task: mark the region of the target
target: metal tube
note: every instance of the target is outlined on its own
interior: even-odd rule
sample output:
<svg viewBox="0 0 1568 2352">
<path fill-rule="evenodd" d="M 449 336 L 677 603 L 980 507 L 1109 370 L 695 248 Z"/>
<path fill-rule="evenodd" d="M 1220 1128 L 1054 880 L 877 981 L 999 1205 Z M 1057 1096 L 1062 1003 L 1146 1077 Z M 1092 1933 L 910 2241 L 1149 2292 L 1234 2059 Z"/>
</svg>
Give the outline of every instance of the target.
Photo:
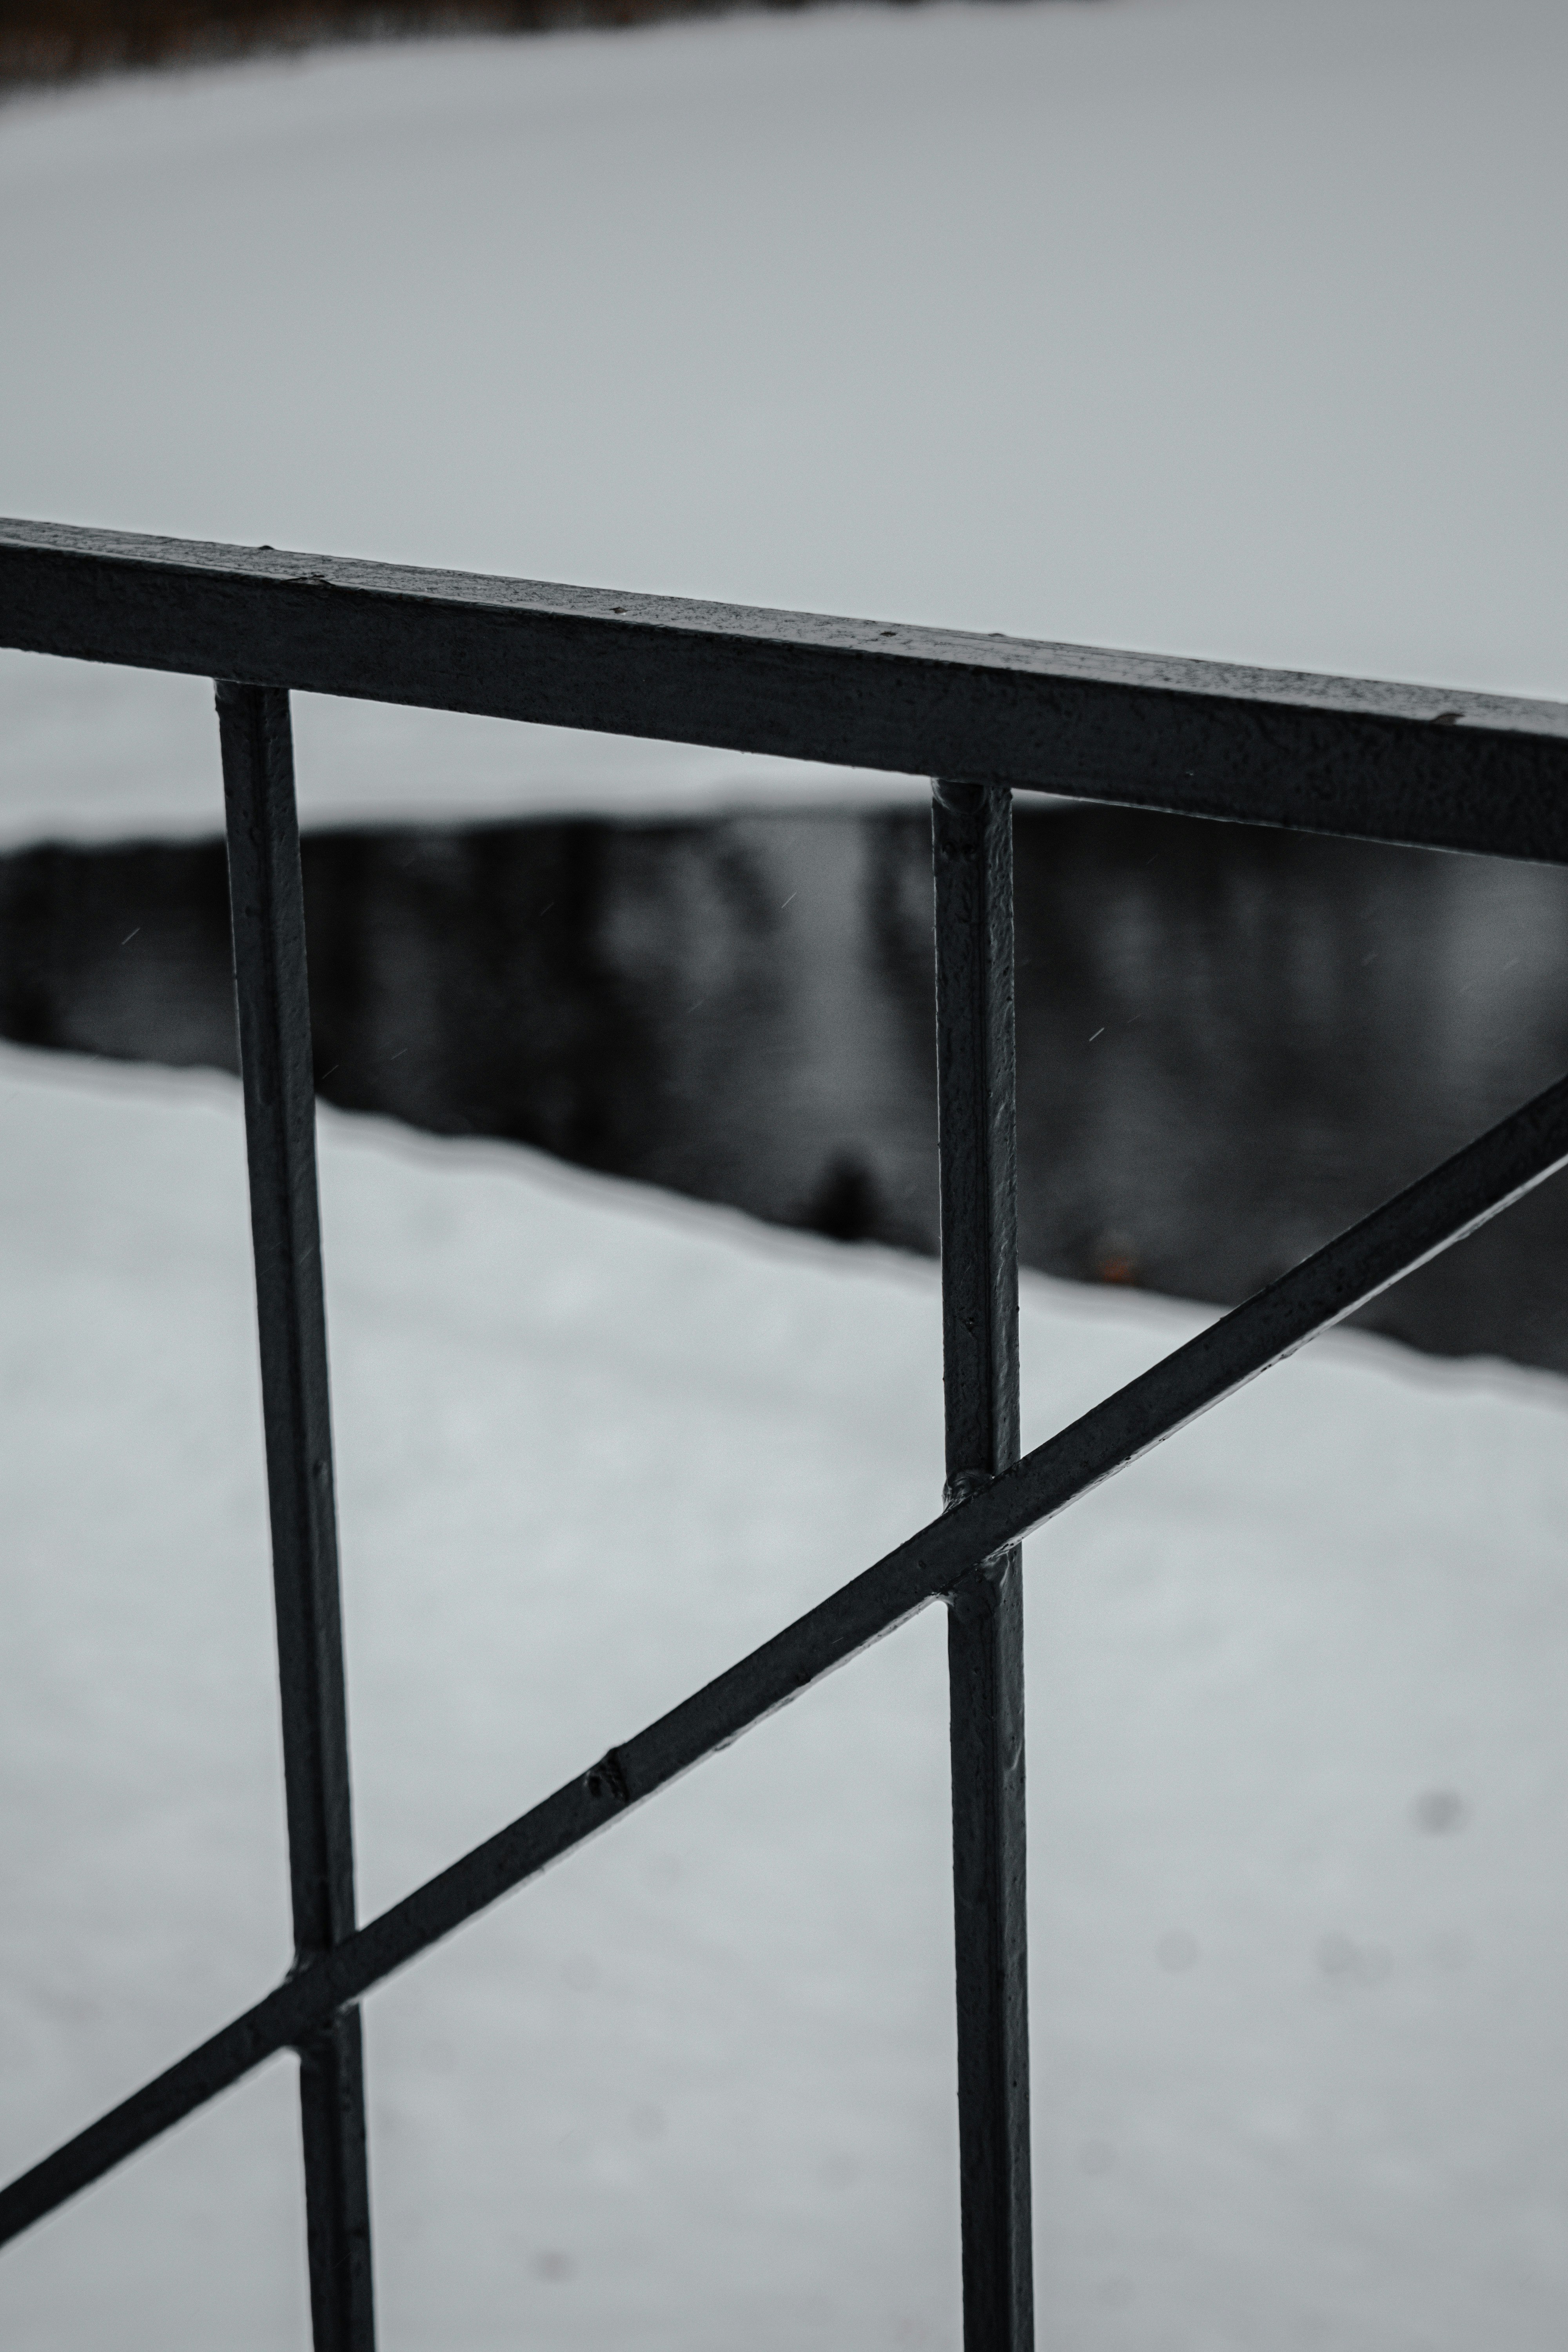
<svg viewBox="0 0 1568 2352">
<path fill-rule="evenodd" d="M 948 1622 L 963 2315 L 965 2352 L 1027 2352 L 1033 2342 L 1026 1951 L 1023 1628 L 1020 1554 L 1011 1547 L 984 1578 L 965 1580 L 951 1594 Z M 1019 1449 L 1012 814 L 1010 792 L 938 782 L 932 803 L 946 1472 L 945 1502 L 951 1509 L 1017 1462 Z"/>
<path fill-rule="evenodd" d="M 216 690 L 226 799 L 232 926 L 258 1318 L 296 1967 L 310 1964 L 355 1932 L 355 1909 L 346 1713 L 315 1147 L 315 1117 L 302 887 L 288 697 L 283 691 L 220 682 Z M 374 2339 L 360 2017 L 352 2006 L 321 2021 L 300 2044 L 301 2122 L 315 2352 L 373 2352 Z"/>
<path fill-rule="evenodd" d="M 981 1580 L 1009 1546 L 1568 1165 L 1568 1080 L 1563 1078 L 1307 1260 L 1096 1406 L 642 1730 L 278 1987 L 217 2032 L 0 2189 L 0 2244 L 16 2236 L 281 2049 L 300 2045 L 330 2018 L 461 1926 L 739 1736 L 964 1579 Z"/>
</svg>

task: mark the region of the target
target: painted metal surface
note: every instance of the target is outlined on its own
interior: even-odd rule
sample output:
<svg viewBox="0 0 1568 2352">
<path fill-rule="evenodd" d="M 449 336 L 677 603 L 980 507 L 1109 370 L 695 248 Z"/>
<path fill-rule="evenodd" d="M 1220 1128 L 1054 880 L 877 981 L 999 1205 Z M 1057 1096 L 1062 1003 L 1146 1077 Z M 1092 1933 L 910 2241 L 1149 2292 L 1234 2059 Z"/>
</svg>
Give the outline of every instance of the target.
<svg viewBox="0 0 1568 2352">
<path fill-rule="evenodd" d="M 1560 862 L 1568 861 L 1568 710 L 1558 705 L 1428 688 L 1322 677 L 879 623 L 749 608 L 0 520 L 0 646 L 204 676 L 1052 793 L 1296 829 Z"/>
<path fill-rule="evenodd" d="M 302 1967 L 341 1944 L 356 1927 L 345 1688 L 317 1171 L 304 911 L 288 694 L 220 683 L 216 695 L 226 803 L 232 928 L 254 1251 L 273 1568 L 295 1959 Z M 318 2352 L 374 2352 L 361 2020 L 350 2004 L 301 2040 L 300 2081 L 313 2333 Z"/>
<path fill-rule="evenodd" d="M 949 1596 L 948 1629 L 963 2320 L 966 2352 L 1025 2352 L 1033 2341 L 1025 1790 L 1025 1693 L 1021 1557 L 1016 1545 Z M 932 802 L 946 1482 L 943 1497 L 950 1509 L 1016 1464 L 1020 1454 L 1012 794 L 992 789 L 938 782 Z"/>
<path fill-rule="evenodd" d="M 1568 1080 L 1564 1078 L 1029 1454 L 1018 1458 L 1010 786 L 1026 784 L 1218 816 L 1568 861 L 1568 711 L 946 635 L 26 525 L 0 525 L 0 644 L 246 680 L 218 685 L 277 1595 L 296 1967 L 265 1999 L 0 2191 L 0 2241 L 16 2236 L 281 2048 L 300 2052 L 314 2326 L 318 2352 L 370 2352 L 373 2332 L 358 1999 L 373 1986 L 937 1597 L 949 1605 L 965 2328 L 967 2352 L 1025 2352 L 1030 2342 L 1019 1540 L 1115 1472 L 1568 1164 Z M 934 807 L 948 1507 L 879 1562 L 364 1927 L 356 1927 L 303 919 L 286 689 L 290 686 L 941 774 Z"/>
</svg>

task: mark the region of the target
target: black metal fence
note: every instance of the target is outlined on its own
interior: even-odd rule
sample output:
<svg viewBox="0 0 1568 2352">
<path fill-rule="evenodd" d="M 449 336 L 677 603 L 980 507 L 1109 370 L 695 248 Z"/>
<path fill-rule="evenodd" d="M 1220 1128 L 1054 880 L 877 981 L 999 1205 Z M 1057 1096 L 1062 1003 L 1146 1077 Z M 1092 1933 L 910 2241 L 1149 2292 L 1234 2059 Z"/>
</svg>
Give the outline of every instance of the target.
<svg viewBox="0 0 1568 2352">
<path fill-rule="evenodd" d="M 1365 838 L 1568 864 L 1568 710 L 1556 705 L 1340 680 L 26 523 L 0 522 L 0 646 L 215 677 L 225 795 L 263 1388 L 296 1962 L 285 1980 L 245 2013 L 0 2191 L 0 2242 L 19 2233 L 281 2048 L 299 2053 L 312 2314 L 317 2352 L 371 2352 L 374 2321 L 359 1999 L 376 1983 L 935 1598 L 948 1608 L 965 2352 L 1021 2352 L 1032 2343 L 1020 1539 L 1071 1502 L 1568 1163 L 1567 1077 L 1034 1451 L 1019 1459 L 1010 794 L 1023 789 Z M 377 1918 L 356 1925 L 303 915 L 288 696 L 295 688 L 932 775 L 946 1447 L 944 1512 L 880 1561 Z"/>
</svg>

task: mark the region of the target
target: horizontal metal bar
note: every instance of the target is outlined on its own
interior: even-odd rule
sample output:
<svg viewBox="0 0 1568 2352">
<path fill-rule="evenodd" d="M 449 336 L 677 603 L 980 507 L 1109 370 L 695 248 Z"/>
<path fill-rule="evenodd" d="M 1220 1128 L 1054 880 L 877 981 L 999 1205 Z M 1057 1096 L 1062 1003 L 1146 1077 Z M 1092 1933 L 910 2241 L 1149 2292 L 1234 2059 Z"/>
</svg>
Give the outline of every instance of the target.
<svg viewBox="0 0 1568 2352">
<path fill-rule="evenodd" d="M 1568 707 L 1433 688 L 1330 678 L 990 636 L 0 520 L 0 644 L 44 653 L 321 692 L 1104 800 L 1202 816 L 1568 863 Z"/>
<path fill-rule="evenodd" d="M 1033 1529 L 1568 1164 L 1568 1078 L 1562 1079 L 1426 1176 L 952 1507 L 720 1676 L 337 1946 L 304 1966 L 254 2007 L 0 2191 L 0 2243 L 16 2235 L 277 2052 L 306 2042 L 332 2014 L 624 1812 L 735 1738 L 942 1593 L 950 1592 Z"/>
</svg>

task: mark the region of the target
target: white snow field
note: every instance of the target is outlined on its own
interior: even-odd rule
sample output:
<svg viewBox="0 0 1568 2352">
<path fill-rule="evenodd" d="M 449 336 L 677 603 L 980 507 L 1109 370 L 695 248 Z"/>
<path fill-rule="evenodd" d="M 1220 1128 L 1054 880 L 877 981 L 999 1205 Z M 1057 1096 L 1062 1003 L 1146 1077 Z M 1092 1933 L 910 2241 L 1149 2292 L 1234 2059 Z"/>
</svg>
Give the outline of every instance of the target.
<svg viewBox="0 0 1568 2352">
<path fill-rule="evenodd" d="M 1110 0 L 753 16 L 622 33 L 367 47 L 10 100 L 0 111 L 0 510 L 20 515 L 1549 696 L 1568 694 L 1562 417 L 1568 408 L 1568 139 L 1562 137 L 1568 11 L 1551 0 Z M 684 803 L 847 781 L 717 755 L 300 701 L 305 817 Z M 214 728 L 205 688 L 0 657 L 0 834 L 215 826 Z"/>
<path fill-rule="evenodd" d="M 1568 1798 L 1568 1397 L 1544 1375 L 1427 1362 L 1355 1336 L 1321 1342 L 1071 1511 L 1031 1544 L 1028 1580 L 1034 2042 L 1042 2342 L 1089 2352 L 1465 2352 L 1560 2346 L 1568 2279 L 1563 1813 Z M 936 1608 L 371 1997 L 367 2020 L 379 2294 L 389 2348 L 951 2346 L 958 2340 L 943 1647 Z M 509 1818 L 930 1516 L 940 1487 L 939 1293 L 931 1265 L 773 1233 L 492 1146 L 440 1142 L 325 1112 L 322 1171 L 362 1881 L 368 1913 Z M 261 1991 L 287 1962 L 287 1900 L 238 1088 L 218 1076 L 110 1070 L 0 1052 L 0 1380 L 6 1433 L 2 2159 L 16 2168 Z M 0 2340 L 16 2352 L 271 2352 L 304 2338 L 304 2276 L 292 2065 L 281 2060 L 11 2249 L 0 2263 Z M 1197 1328 L 1196 1310 L 1028 1279 L 1024 1302 L 1026 1433 L 1033 1441 Z"/>
<path fill-rule="evenodd" d="M 1121 0 L 744 18 L 638 33 L 369 47 L 9 100 L 0 111 L 0 508 L 18 514 L 1563 696 L 1568 11 L 1533 0 Z M 1128 2352 L 1558 2352 L 1568 2306 L 1568 1455 L 1560 1382 L 1347 1338 L 1321 1342 L 1037 1538 L 1028 1585 L 1038 2282 L 1042 2347 Z M 719 2352 L 954 2345 L 957 2266 L 942 1636 L 934 1610 L 373 1997 L 367 2007 L 378 2288 L 386 2352 Z M 379 1908 L 925 1519 L 941 1488 L 939 1321 L 934 1268 L 778 1234 L 492 1149 L 325 1114 L 321 1140 L 363 1909 Z M 256 1996 L 288 1961 L 280 1784 L 238 1091 L 219 1077 L 92 1068 L 0 1047 L 5 1649 L 0 1654 L 0 2162 L 19 2167 Z M 293 2074 L 279 2061 L 4 2255 L 5 2352 L 281 2352 L 307 2331 Z M 906 782 L 298 698 L 306 822 L 918 789 Z M 216 829 L 216 740 L 205 687 L 0 655 L 0 839 Z M 1031 1440 L 1197 1328 L 1194 1309 L 1027 1281 L 1023 1317 Z"/>
</svg>

